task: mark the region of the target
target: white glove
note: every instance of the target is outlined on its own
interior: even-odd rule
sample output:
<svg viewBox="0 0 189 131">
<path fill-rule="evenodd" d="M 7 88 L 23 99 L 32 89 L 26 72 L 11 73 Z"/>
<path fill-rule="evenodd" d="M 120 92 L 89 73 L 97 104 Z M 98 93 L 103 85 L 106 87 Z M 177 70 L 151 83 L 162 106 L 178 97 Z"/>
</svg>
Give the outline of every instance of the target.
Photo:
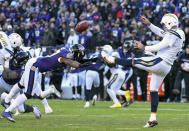
<svg viewBox="0 0 189 131">
<path fill-rule="evenodd" d="M 9 60 L 11 56 L 9 55 L 11 54 L 6 54 L 4 57 L 5 62 L 6 61 Z"/>
<path fill-rule="evenodd" d="M 104 61 L 109 64 L 114 64 L 115 62 L 115 57 L 109 56 L 105 57 L 104 56 Z"/>
<path fill-rule="evenodd" d="M 103 58 L 108 57 L 108 54 L 104 51 L 102 51 L 101 54 Z"/>
</svg>

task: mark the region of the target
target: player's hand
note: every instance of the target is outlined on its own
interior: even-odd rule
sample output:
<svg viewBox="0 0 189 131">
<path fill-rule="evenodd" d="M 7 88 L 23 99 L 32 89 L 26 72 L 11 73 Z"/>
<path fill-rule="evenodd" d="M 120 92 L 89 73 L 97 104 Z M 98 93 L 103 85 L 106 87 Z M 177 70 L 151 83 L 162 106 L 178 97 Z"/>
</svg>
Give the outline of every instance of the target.
<svg viewBox="0 0 189 131">
<path fill-rule="evenodd" d="M 144 24 L 148 26 L 150 26 L 151 23 L 146 17 L 142 16 L 140 17 L 140 21 Z"/>
<path fill-rule="evenodd" d="M 84 62 L 86 63 L 79 64 L 79 68 L 87 67 L 94 64 L 91 63 L 93 62 Z"/>
<path fill-rule="evenodd" d="M 109 56 L 103 58 L 104 63 L 110 65 L 111 64 L 115 64 L 115 57 Z"/>
<path fill-rule="evenodd" d="M 135 41 L 134 47 L 142 50 L 145 50 L 145 46 L 140 42 L 139 41 Z"/>
<path fill-rule="evenodd" d="M 184 67 L 184 63 L 182 63 L 181 66 L 182 70 Z"/>
</svg>

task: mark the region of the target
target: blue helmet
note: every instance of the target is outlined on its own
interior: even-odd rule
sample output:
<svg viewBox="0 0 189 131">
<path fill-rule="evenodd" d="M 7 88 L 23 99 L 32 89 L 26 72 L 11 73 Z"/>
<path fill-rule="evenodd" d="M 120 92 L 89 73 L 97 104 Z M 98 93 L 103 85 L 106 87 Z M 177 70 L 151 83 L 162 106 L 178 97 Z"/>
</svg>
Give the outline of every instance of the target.
<svg viewBox="0 0 189 131">
<path fill-rule="evenodd" d="M 132 42 L 128 41 L 125 41 L 122 46 L 124 54 L 125 53 L 131 51 L 133 48 L 133 46 Z"/>
</svg>

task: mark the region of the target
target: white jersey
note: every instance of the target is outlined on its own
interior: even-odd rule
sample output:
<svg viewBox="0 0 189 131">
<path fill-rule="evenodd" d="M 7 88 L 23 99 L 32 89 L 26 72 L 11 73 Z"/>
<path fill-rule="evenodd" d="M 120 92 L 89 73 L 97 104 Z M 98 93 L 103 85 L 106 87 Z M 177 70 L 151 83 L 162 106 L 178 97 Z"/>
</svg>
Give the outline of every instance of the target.
<svg viewBox="0 0 189 131">
<path fill-rule="evenodd" d="M 171 30 L 167 32 L 165 32 L 159 28 L 152 24 L 149 27 L 151 30 L 152 31 L 159 36 L 163 37 L 162 42 L 161 40 L 158 44 L 151 46 L 146 46 L 145 49 L 146 51 L 157 52 L 158 52 L 157 56 L 158 56 L 164 60 L 167 63 L 172 65 L 175 59 L 176 59 L 176 55 L 177 55 L 180 50 L 181 52 L 183 41 L 183 35 L 184 35 L 183 31 L 179 29 L 175 30 Z"/>
<path fill-rule="evenodd" d="M 1 31 L 0 32 L 0 44 L 2 48 L 7 48 L 11 50 L 11 44 L 7 34 L 5 32 Z"/>
<path fill-rule="evenodd" d="M 4 67 L 5 66 L 5 61 L 9 61 L 11 59 L 11 53 L 10 52 L 14 53 L 8 49 L 6 49 L 4 48 L 0 50 L 0 65 L 2 65 Z M 9 51 L 10 51 L 10 52 Z"/>
</svg>

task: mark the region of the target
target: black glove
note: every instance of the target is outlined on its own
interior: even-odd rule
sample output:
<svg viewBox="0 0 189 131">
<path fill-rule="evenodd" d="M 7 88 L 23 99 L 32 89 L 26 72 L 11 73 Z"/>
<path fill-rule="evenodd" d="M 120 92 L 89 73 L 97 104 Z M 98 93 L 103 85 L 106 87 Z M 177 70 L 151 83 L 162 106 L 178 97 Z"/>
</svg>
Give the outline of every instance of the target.
<svg viewBox="0 0 189 131">
<path fill-rule="evenodd" d="M 79 68 L 87 67 L 93 64 L 91 63 L 93 62 L 84 62 L 86 63 L 79 64 Z"/>
<path fill-rule="evenodd" d="M 81 63 L 92 62 L 96 62 L 100 59 L 96 58 L 92 58 L 90 59 L 81 59 L 83 60 L 79 61 Z"/>
</svg>

